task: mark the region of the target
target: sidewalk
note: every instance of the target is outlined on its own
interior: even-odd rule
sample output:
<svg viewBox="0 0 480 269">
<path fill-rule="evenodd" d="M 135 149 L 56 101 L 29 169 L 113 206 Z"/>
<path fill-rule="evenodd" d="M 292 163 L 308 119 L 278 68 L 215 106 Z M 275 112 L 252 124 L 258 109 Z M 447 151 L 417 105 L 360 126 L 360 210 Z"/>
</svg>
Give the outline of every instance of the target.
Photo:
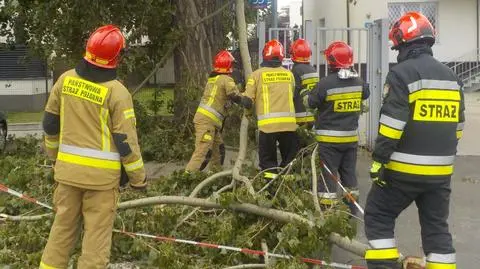
<svg viewBox="0 0 480 269">
<path fill-rule="evenodd" d="M 465 99 L 466 113 L 465 111 L 466 121 L 465 128 L 463 134 L 463 136 L 459 143 L 457 150 L 457 155 L 470 156 L 480 156 L 480 143 L 479 139 L 480 129 L 480 92 L 470 92 L 465 94 Z"/>
<path fill-rule="evenodd" d="M 14 135 L 17 137 L 23 137 L 27 135 L 41 136 L 43 132 L 41 123 L 39 122 L 34 122 L 30 123 L 12 123 L 8 125 L 8 135 Z"/>
</svg>

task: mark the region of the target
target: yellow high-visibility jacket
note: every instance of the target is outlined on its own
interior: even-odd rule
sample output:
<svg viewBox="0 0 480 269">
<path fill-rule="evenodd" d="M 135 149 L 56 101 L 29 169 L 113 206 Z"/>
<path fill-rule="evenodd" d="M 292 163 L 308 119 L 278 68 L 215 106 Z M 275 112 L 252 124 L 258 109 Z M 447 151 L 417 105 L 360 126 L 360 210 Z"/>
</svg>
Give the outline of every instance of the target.
<svg viewBox="0 0 480 269">
<path fill-rule="evenodd" d="M 102 83 L 95 83 L 82 79 L 73 69 L 63 73 L 54 86 L 45 109 L 44 127 L 45 133 L 45 144 L 49 157 L 56 159 L 54 180 L 65 184 L 87 189 L 100 190 L 106 190 L 118 187 L 122 164 L 128 176 L 132 186 L 143 184 L 145 177 L 145 172 L 138 142 L 135 124 L 136 120 L 131 96 L 127 89 L 117 80 L 113 80 Z M 49 118 L 59 118 L 59 128 L 48 127 Z"/>
<path fill-rule="evenodd" d="M 248 79 L 244 95 L 250 99 L 255 104 L 255 108 L 258 120 L 258 127 L 261 132 L 268 133 L 290 131 L 295 131 L 297 127 L 296 122 L 296 118 L 293 97 L 295 86 L 295 80 L 292 73 L 288 70 L 282 67 L 262 67 L 251 74 L 250 78 Z"/>
<path fill-rule="evenodd" d="M 213 76 L 208 79 L 201 101 L 194 117 L 194 123 L 199 123 L 206 120 L 212 121 L 219 129 L 223 124 L 224 119 L 226 112 L 226 106 L 229 101 L 229 96 L 239 95 L 235 82 L 232 77 L 220 73 L 219 75 Z"/>
</svg>

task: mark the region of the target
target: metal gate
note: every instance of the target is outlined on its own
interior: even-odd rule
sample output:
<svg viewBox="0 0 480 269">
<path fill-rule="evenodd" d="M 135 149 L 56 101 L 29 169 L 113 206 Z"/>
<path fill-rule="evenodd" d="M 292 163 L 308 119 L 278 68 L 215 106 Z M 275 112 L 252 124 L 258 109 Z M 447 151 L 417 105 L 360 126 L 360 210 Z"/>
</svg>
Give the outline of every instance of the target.
<svg viewBox="0 0 480 269">
<path fill-rule="evenodd" d="M 288 58 L 290 45 L 296 38 L 302 37 L 309 41 L 312 48 L 312 60 L 311 64 L 315 66 L 321 78 L 328 75 L 328 68 L 323 53 L 330 43 L 334 41 L 343 41 L 349 44 L 354 50 L 354 68 L 366 82 L 370 84 L 370 90 L 371 94 L 366 104 L 369 108 L 368 112 L 362 115 L 359 123 L 360 139 L 360 144 L 365 145 L 368 149 L 372 149 L 374 145 L 378 130 L 378 125 L 384 81 L 388 72 L 388 65 L 389 61 L 388 56 L 388 19 L 381 19 L 375 21 L 366 28 L 326 28 L 324 27 L 313 29 L 311 21 L 305 21 L 304 29 L 294 28 L 272 28 L 268 29 L 268 35 L 266 35 L 264 22 L 259 22 L 258 29 L 260 61 L 261 63 L 261 52 L 265 43 L 265 36 L 269 39 L 276 37 L 284 46 L 285 54 Z"/>
</svg>

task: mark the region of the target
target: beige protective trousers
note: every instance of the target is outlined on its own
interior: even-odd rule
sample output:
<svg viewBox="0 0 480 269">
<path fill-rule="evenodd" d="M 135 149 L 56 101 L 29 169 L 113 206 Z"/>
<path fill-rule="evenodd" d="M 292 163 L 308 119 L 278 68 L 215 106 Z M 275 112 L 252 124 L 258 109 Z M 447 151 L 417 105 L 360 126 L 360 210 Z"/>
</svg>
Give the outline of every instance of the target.
<svg viewBox="0 0 480 269">
<path fill-rule="evenodd" d="M 82 242 L 82 252 L 78 262 L 78 269 L 103 269 L 107 268 L 110 256 L 111 242 L 113 225 L 115 218 L 118 198 L 119 194 L 117 189 L 102 191 L 89 190 L 75 187 L 65 184 L 59 183 L 54 192 L 54 203 L 57 211 L 47 244 L 43 253 L 40 269 L 63 269 L 67 268 L 71 252 L 77 240 L 80 230 L 81 224 L 83 219 L 84 236 Z"/>
<path fill-rule="evenodd" d="M 187 171 L 200 171 L 204 169 L 209 163 L 211 168 L 219 168 L 223 165 L 223 161 L 225 156 L 225 150 L 222 135 L 219 128 L 215 126 L 212 122 L 208 121 L 203 121 L 195 124 L 195 134 L 196 138 L 195 143 L 195 150 L 186 168 Z"/>
</svg>

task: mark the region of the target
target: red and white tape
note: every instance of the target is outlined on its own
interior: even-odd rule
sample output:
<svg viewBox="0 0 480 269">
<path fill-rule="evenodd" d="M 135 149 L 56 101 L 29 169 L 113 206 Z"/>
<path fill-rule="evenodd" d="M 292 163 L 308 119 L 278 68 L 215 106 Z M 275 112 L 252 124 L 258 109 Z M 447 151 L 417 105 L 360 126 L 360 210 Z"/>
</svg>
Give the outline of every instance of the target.
<svg viewBox="0 0 480 269">
<path fill-rule="evenodd" d="M 54 211 L 54 208 L 33 198 L 23 194 L 8 187 L 2 184 L 0 184 L 0 191 L 5 192 L 29 202 L 32 203 L 39 205 L 43 207 Z"/>
<path fill-rule="evenodd" d="M 131 236 L 141 237 L 155 239 L 160 241 L 171 242 L 186 244 L 215 249 L 221 249 L 229 251 L 239 252 L 259 256 L 266 256 L 283 259 L 294 259 L 296 258 L 290 255 L 278 254 L 244 248 L 235 247 L 196 241 L 181 239 L 170 237 L 158 236 L 141 233 L 136 233 L 118 230 L 114 228 L 113 232 L 119 233 Z M 367 269 L 366 267 L 332 262 L 332 264 L 322 260 L 300 257 L 298 259 L 303 262 L 311 264 L 327 266 L 344 269 Z M 39 201 L 35 199 L 25 195 L 17 191 L 13 190 L 2 184 L 0 184 L 0 191 L 5 192 L 29 202 L 39 205 L 50 210 L 55 211 L 53 207 Z"/>
<path fill-rule="evenodd" d="M 342 184 L 339 178 L 334 174 L 331 171 L 325 163 L 321 160 L 320 161 L 325 169 L 335 182 L 340 186 L 342 190 L 345 194 L 348 199 L 353 203 L 362 214 L 362 215 L 366 214 L 364 212 L 364 210 L 359 204 L 353 196 Z"/>
<path fill-rule="evenodd" d="M 215 249 L 221 249 L 229 251 L 238 252 L 259 256 L 267 256 L 282 259 L 294 259 L 296 258 L 290 255 L 278 254 L 245 248 L 234 247 L 203 242 L 199 242 L 190 240 L 179 239 L 171 237 L 157 236 L 148 234 L 140 233 L 136 233 L 118 230 L 114 228 L 114 232 L 123 234 L 135 237 L 140 237 L 149 238 L 161 241 L 179 243 L 193 245 L 200 247 L 210 248 Z M 303 262 L 311 264 L 327 266 L 344 269 L 367 269 L 366 267 L 332 262 L 332 264 L 322 260 L 299 257 L 298 259 Z"/>
</svg>

